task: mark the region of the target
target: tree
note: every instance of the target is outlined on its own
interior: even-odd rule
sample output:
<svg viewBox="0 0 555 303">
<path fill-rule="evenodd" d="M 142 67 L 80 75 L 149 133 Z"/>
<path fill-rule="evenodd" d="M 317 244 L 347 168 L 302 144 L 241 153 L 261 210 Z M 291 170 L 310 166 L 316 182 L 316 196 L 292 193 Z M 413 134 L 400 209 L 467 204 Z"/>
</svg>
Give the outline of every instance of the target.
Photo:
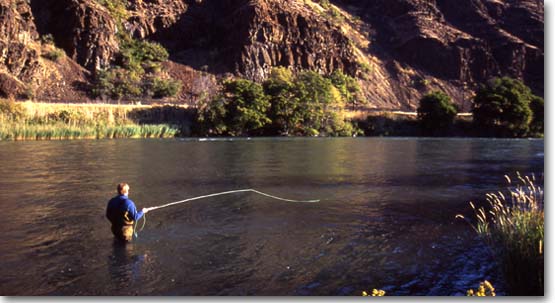
<svg viewBox="0 0 555 303">
<path fill-rule="evenodd" d="M 426 135 L 445 135 L 453 123 L 453 121 L 457 113 L 457 109 L 451 101 L 450 97 L 444 93 L 439 91 L 435 91 L 424 96 L 420 101 L 417 111 L 419 123 L 421 128 Z"/>
<path fill-rule="evenodd" d="M 501 78 L 494 78 L 489 81 L 479 89 L 475 97 L 473 106 L 474 124 L 478 131 L 482 134 L 491 136 L 516 137 L 522 137 L 529 133 L 533 115 L 530 105 L 535 96 L 531 92 L 530 88 L 518 80 L 505 77 Z M 537 100 L 534 104 L 539 104 Z"/>
<path fill-rule="evenodd" d="M 344 106 L 339 91 L 335 88 L 330 80 L 313 71 L 305 71 L 298 74 L 294 89 L 296 98 L 298 98 L 299 108 L 302 114 L 302 126 L 301 133 L 305 135 L 316 135 L 325 130 L 327 125 L 333 122 L 331 114 L 334 110 L 342 110 Z"/>
<path fill-rule="evenodd" d="M 235 136 L 260 134 L 262 130 L 270 121 L 266 114 L 270 106 L 268 98 L 265 94 L 261 85 L 248 80 L 238 79 L 223 82 L 223 88 L 221 94 L 212 101 L 204 110 L 203 117 L 203 122 L 209 123 L 210 133 L 217 135 L 226 135 Z"/>
<path fill-rule="evenodd" d="M 533 115 L 532 120 L 530 124 L 530 133 L 534 136 L 543 136 L 544 132 L 544 99 L 540 97 L 533 95 L 530 104 L 531 111 L 532 109 Z"/>
<path fill-rule="evenodd" d="M 272 121 L 271 131 L 278 134 L 295 135 L 321 135 L 319 134 L 351 136 L 354 130 L 352 123 L 345 121 L 344 108 L 347 100 L 355 100 L 355 95 L 359 90 L 358 85 L 354 79 L 337 72 L 327 78 L 313 71 L 305 71 L 295 74 L 285 68 L 274 68 L 264 83 L 265 92 L 270 98 L 271 106 L 269 116 Z"/>
<path fill-rule="evenodd" d="M 273 134 L 288 135 L 293 134 L 298 126 L 302 121 L 302 115 L 299 109 L 299 103 L 294 90 L 294 84 L 295 78 L 292 72 L 286 68 L 282 67 L 273 68 L 268 78 L 263 84 L 265 93 L 269 96 L 271 105 L 268 116 L 272 121 L 270 132 Z"/>
<path fill-rule="evenodd" d="M 329 76 L 332 83 L 339 91 L 345 103 L 351 106 L 354 111 L 357 105 L 363 100 L 361 97 L 361 90 L 359 84 L 356 79 L 345 74 L 340 70 L 336 70 Z"/>
<path fill-rule="evenodd" d="M 216 135 L 277 135 L 314 135 L 350 136 L 355 130 L 351 122 L 346 120 L 344 112 L 345 101 L 340 90 L 335 86 L 329 78 L 312 71 L 304 71 L 296 74 L 285 68 L 274 68 L 266 81 L 262 85 L 246 80 L 236 80 L 224 82 L 218 96 L 201 108 L 198 122 L 201 127 L 201 133 Z"/>
</svg>

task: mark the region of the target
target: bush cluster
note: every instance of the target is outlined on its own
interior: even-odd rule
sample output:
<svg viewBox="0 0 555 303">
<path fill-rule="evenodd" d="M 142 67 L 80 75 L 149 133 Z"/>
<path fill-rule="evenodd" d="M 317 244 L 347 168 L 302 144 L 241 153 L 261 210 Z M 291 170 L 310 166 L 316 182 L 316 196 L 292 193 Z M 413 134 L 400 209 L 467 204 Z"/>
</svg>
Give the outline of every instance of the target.
<svg viewBox="0 0 555 303">
<path fill-rule="evenodd" d="M 327 77 L 312 71 L 303 71 L 296 74 L 285 68 L 274 68 L 268 79 L 261 84 L 242 79 L 224 81 L 220 94 L 201 109 L 199 120 L 204 126 L 204 133 L 211 135 L 228 135 L 232 136 L 249 135 L 300 135 L 305 136 L 328 135 L 349 136 L 355 133 L 353 125 L 344 118 L 344 109 L 347 103 L 358 103 L 357 94 L 360 90 L 356 80 L 338 71 Z"/>
<path fill-rule="evenodd" d="M 159 44 L 146 41 L 138 41 L 131 39 L 122 43 L 120 55 L 114 66 L 97 74 L 93 90 L 93 96 L 106 96 L 115 99 L 144 97 L 161 98 L 175 96 L 181 91 L 182 85 L 180 81 L 172 79 L 168 76 L 160 72 L 161 68 L 160 63 L 168 59 L 168 52 Z"/>
<path fill-rule="evenodd" d="M 531 89 L 519 80 L 504 77 L 502 78 L 494 78 L 489 81 L 478 90 L 474 99 L 473 112 L 475 126 L 482 131 L 482 135 L 491 136 L 512 137 L 535 136 L 543 136 L 544 122 L 544 100 L 541 98 L 532 94 Z"/>
<path fill-rule="evenodd" d="M 58 62 L 65 54 L 64 51 L 58 48 L 54 48 L 41 55 L 45 58 L 54 62 Z"/>
<path fill-rule="evenodd" d="M 182 86 L 181 82 L 173 79 L 163 72 L 161 63 L 167 60 L 169 55 L 166 49 L 161 45 L 154 42 L 134 39 L 128 32 L 123 29 L 122 22 L 127 18 L 128 14 L 125 1 L 117 0 L 104 0 L 99 3 L 105 6 L 118 23 L 118 36 L 120 47 L 120 51 L 115 61 L 113 66 L 96 74 L 92 92 L 93 96 L 98 97 L 106 97 L 120 100 L 124 98 L 138 98 L 142 97 L 159 98 L 176 96 L 180 93 Z"/>
<path fill-rule="evenodd" d="M 448 133 L 453 124 L 454 119 L 457 114 L 457 110 L 450 97 L 444 93 L 439 91 L 435 91 L 425 95 L 420 101 L 417 111 L 418 118 L 423 135 L 444 135 Z"/>
<path fill-rule="evenodd" d="M 467 133 L 477 136 L 514 137 L 542 137 L 544 132 L 544 100 L 540 97 L 532 94 L 530 88 L 520 81 L 512 78 L 505 77 L 491 79 L 477 91 L 473 104 L 473 110 L 472 133 Z M 417 112 L 421 131 L 420 135 L 449 135 L 454 133 L 453 127 L 454 119 L 457 114 L 457 108 L 451 101 L 450 97 L 442 92 L 436 91 L 426 95 L 421 99 Z"/>
</svg>

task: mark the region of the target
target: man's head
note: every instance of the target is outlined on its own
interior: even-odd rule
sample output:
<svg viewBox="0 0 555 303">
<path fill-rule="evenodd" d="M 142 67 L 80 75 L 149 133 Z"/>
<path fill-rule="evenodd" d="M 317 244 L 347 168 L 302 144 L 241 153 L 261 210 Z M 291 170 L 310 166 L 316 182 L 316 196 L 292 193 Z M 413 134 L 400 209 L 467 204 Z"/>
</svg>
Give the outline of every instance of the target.
<svg viewBox="0 0 555 303">
<path fill-rule="evenodd" d="M 128 195 L 129 191 L 129 185 L 126 183 L 119 183 L 117 186 L 117 190 L 120 195 Z"/>
</svg>

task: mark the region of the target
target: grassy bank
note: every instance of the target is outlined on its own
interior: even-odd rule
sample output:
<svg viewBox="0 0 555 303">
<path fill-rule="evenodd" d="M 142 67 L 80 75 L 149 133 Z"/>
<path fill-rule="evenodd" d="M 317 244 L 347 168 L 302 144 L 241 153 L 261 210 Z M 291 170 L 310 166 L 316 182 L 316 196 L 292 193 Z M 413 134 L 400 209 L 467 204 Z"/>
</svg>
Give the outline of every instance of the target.
<svg viewBox="0 0 555 303">
<path fill-rule="evenodd" d="M 76 139 L 127 138 L 167 138 L 190 133 L 191 111 L 183 107 L 175 106 L 121 105 L 103 104 L 58 104 L 31 102 L 16 102 L 8 100 L 0 100 L 0 140 L 53 140 Z"/>
</svg>

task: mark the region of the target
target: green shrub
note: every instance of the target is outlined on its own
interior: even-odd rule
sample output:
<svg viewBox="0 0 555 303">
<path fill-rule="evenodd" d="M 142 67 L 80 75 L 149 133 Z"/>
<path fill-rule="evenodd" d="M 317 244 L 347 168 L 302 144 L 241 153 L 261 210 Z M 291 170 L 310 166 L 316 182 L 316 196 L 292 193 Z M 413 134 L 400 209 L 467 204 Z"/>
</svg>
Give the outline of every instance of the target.
<svg viewBox="0 0 555 303">
<path fill-rule="evenodd" d="M 481 134 L 492 136 L 515 137 L 520 137 L 528 135 L 530 130 L 530 124 L 533 118 L 533 113 L 530 107 L 532 101 L 535 97 L 529 88 L 519 80 L 504 77 L 492 79 L 479 89 L 474 99 L 473 111 L 474 119 L 474 125 Z M 540 104 L 535 100 L 536 104 Z"/>
<path fill-rule="evenodd" d="M 229 135 L 297 135 L 314 136 L 318 135 L 337 136 L 350 136 L 358 132 L 351 122 L 346 120 L 344 112 L 346 100 L 355 100 L 355 95 L 358 91 L 358 84 L 353 79 L 338 72 L 333 76 L 326 77 L 312 71 L 305 71 L 295 74 L 284 67 L 273 69 L 268 78 L 261 86 L 248 80 L 237 80 L 224 82 L 220 94 L 203 108 L 199 123 L 205 126 L 202 134 Z"/>
<path fill-rule="evenodd" d="M 171 79 L 162 79 L 155 77 L 148 80 L 147 87 L 148 94 L 155 98 L 173 97 L 179 94 L 182 88 L 182 83 L 179 81 Z"/>
<path fill-rule="evenodd" d="M 265 92 L 270 97 L 271 107 L 269 116 L 272 121 L 272 134 L 303 135 L 309 136 L 320 135 L 332 135 L 350 136 L 355 132 L 352 124 L 344 119 L 343 111 L 347 102 L 356 102 L 359 90 L 358 83 L 352 78 L 338 71 L 329 77 L 325 77 L 313 71 L 304 71 L 295 75 L 289 70 L 282 68 L 275 68 L 271 73 L 268 79 L 264 82 Z"/>
<path fill-rule="evenodd" d="M 268 114 L 268 116 L 272 122 L 268 129 L 269 133 L 273 135 L 288 135 L 295 134 L 297 128 L 302 122 L 302 114 L 299 109 L 299 101 L 295 94 L 294 85 L 295 79 L 293 73 L 289 69 L 282 67 L 272 69 L 268 78 L 263 84 L 265 93 L 269 96 L 271 105 Z"/>
<path fill-rule="evenodd" d="M 53 45 L 54 43 L 54 38 L 52 34 L 45 34 L 47 35 L 43 35 L 40 37 L 41 43 L 46 44 Z"/>
<path fill-rule="evenodd" d="M 115 67 L 108 70 L 99 72 L 95 81 L 92 92 L 94 96 L 99 97 L 101 96 L 108 97 L 120 100 L 125 97 L 139 97 L 143 95 L 141 76 L 139 73 L 121 68 Z"/>
<path fill-rule="evenodd" d="M 129 16 L 129 12 L 128 12 L 126 7 L 127 1 L 125 0 L 98 0 L 99 3 L 107 8 L 107 9 L 114 18 L 120 22 L 125 19 Z"/>
<path fill-rule="evenodd" d="M 115 66 L 110 67 L 108 70 L 97 74 L 95 78 L 95 84 L 92 92 L 93 96 L 103 96 L 118 99 L 144 97 L 162 98 L 166 97 L 175 96 L 180 93 L 182 86 L 180 81 L 162 78 L 163 70 L 161 63 L 169 59 L 169 54 L 165 48 L 158 43 L 144 40 L 134 39 L 124 28 L 123 24 L 130 15 L 127 9 L 127 1 L 119 0 L 101 0 L 100 4 L 106 7 L 107 9 L 117 22 L 118 32 L 117 36 L 119 41 L 120 51 L 118 56 L 115 61 Z"/>
<path fill-rule="evenodd" d="M 352 106 L 353 111 L 358 104 L 364 103 L 361 94 L 361 89 L 357 80 L 350 76 L 345 74 L 340 70 L 335 70 L 330 76 L 332 83 L 339 91 L 345 103 Z"/>
<path fill-rule="evenodd" d="M 223 88 L 219 96 L 210 102 L 209 106 L 203 110 L 203 120 L 208 126 L 210 134 L 235 136 L 260 134 L 265 126 L 271 122 L 268 118 L 266 114 L 270 106 L 268 98 L 265 94 L 261 85 L 251 81 L 242 79 L 236 80 L 228 80 L 223 83 Z"/>
<path fill-rule="evenodd" d="M 540 97 L 533 95 L 530 104 L 530 108 L 533 114 L 532 120 L 530 123 L 530 135 L 538 137 L 543 137 L 544 133 L 544 99 Z"/>
<path fill-rule="evenodd" d="M 299 129 L 301 134 L 308 135 L 307 130 L 314 129 L 321 131 L 325 129 L 327 125 L 329 114 L 333 109 L 342 107 L 342 100 L 339 91 L 335 88 L 330 80 L 313 71 L 303 71 L 297 75 L 295 83 L 294 91 L 299 104 L 299 108 L 303 122 Z"/>
<path fill-rule="evenodd" d="M 417 111 L 419 123 L 422 130 L 425 135 L 445 135 L 453 124 L 453 121 L 457 113 L 457 109 L 451 101 L 450 97 L 444 93 L 439 91 L 435 91 L 424 96 L 420 101 Z"/>
<path fill-rule="evenodd" d="M 325 9 L 329 9 L 331 6 L 331 4 L 329 0 L 315 0 L 315 2 L 316 2 Z"/>
<path fill-rule="evenodd" d="M 58 48 L 54 48 L 41 55 L 45 58 L 54 62 L 58 62 L 65 54 L 64 51 Z"/>
<path fill-rule="evenodd" d="M 149 65 L 153 62 L 162 62 L 168 59 L 169 55 L 166 49 L 158 43 L 140 40 L 130 39 L 122 41 L 121 45 L 121 53 L 123 60 L 123 66 L 129 68 L 137 69 L 139 66 L 144 69 L 144 65 Z"/>
</svg>

